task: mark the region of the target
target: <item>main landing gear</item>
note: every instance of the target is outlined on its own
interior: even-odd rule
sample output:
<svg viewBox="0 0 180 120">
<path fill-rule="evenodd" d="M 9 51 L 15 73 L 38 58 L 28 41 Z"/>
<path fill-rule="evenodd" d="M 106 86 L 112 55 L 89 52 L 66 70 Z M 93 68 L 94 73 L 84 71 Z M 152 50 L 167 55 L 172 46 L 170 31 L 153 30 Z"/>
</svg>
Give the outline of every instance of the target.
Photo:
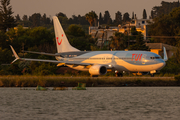
<svg viewBox="0 0 180 120">
<path fill-rule="evenodd" d="M 98 77 L 98 75 L 91 75 L 91 77 Z"/>
<path fill-rule="evenodd" d="M 115 76 L 118 77 L 123 77 L 123 74 L 121 72 L 117 71 L 115 71 Z"/>
<path fill-rule="evenodd" d="M 154 77 L 154 74 L 151 74 L 151 77 Z"/>
</svg>

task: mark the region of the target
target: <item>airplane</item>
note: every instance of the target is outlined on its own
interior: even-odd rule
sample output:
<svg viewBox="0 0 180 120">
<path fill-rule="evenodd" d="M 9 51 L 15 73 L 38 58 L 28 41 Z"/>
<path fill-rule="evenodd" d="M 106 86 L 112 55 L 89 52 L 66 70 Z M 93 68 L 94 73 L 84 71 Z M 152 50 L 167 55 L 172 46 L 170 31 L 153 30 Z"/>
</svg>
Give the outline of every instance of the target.
<svg viewBox="0 0 180 120">
<path fill-rule="evenodd" d="M 130 72 L 144 75 L 145 74 L 151 74 L 151 76 L 154 76 L 154 74 L 161 70 L 165 65 L 167 60 L 168 60 L 166 50 L 164 46 L 164 59 L 163 59 L 157 54 L 152 52 L 146 51 L 81 51 L 71 46 L 58 19 L 55 15 L 53 19 L 55 34 L 56 43 L 57 49 L 57 53 L 53 54 L 49 53 L 36 52 L 28 51 L 27 52 L 46 55 L 55 56 L 56 60 L 33 59 L 29 58 L 20 58 L 11 45 L 10 46 L 15 57 L 15 60 L 11 63 L 13 63 L 17 60 L 33 61 L 50 62 L 55 63 L 58 65 L 56 66 L 61 66 L 65 65 L 71 68 L 82 71 L 89 71 L 89 72 L 92 77 L 96 77 L 100 75 L 105 75 L 108 71 L 112 71 L 116 73 L 116 76 L 122 76 L 123 71 L 124 72 Z"/>
</svg>

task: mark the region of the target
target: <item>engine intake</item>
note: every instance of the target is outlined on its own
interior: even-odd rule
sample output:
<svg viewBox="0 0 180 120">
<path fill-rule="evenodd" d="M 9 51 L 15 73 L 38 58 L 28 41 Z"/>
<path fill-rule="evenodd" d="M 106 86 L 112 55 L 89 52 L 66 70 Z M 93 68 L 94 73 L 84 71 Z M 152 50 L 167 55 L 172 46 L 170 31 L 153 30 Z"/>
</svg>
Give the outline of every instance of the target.
<svg viewBox="0 0 180 120">
<path fill-rule="evenodd" d="M 92 75 L 105 75 L 107 72 L 107 68 L 105 66 L 99 65 L 94 65 L 89 68 L 89 73 Z"/>
</svg>

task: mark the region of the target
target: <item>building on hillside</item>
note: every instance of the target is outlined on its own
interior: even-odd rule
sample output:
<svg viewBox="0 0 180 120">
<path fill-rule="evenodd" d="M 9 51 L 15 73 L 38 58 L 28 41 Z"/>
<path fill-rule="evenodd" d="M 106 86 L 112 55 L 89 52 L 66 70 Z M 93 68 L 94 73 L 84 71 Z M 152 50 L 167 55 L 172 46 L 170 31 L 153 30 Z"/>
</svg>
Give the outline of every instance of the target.
<svg viewBox="0 0 180 120">
<path fill-rule="evenodd" d="M 177 48 L 178 47 L 176 47 L 162 43 L 146 43 L 146 47 L 147 45 L 150 49 L 150 51 L 160 55 L 161 56 L 163 56 L 163 47 L 167 48 L 166 49 L 167 54 L 168 58 L 172 57 L 176 52 Z"/>
<path fill-rule="evenodd" d="M 89 27 L 89 34 L 92 35 L 93 38 L 97 38 L 97 46 L 101 46 L 100 47 L 108 45 L 110 40 L 110 36 L 114 36 L 114 33 L 117 32 L 125 33 L 129 35 L 131 35 L 131 28 L 135 26 L 137 31 L 141 32 L 143 34 L 145 42 L 148 42 L 148 40 L 146 39 L 148 35 L 148 29 L 147 25 L 148 26 L 151 21 L 152 23 L 152 19 L 133 19 L 131 22 L 127 23 L 126 24 L 121 26 L 122 25 L 118 25 L 117 27 Z M 129 40 L 129 42 L 136 42 L 133 40 Z"/>
<path fill-rule="evenodd" d="M 103 27 L 105 28 L 101 27 L 89 27 L 89 33 L 93 38 L 97 38 L 97 46 L 102 47 L 103 46 L 107 46 L 108 45 L 110 40 L 111 40 L 110 37 L 115 35 L 113 34 L 119 30 L 119 28 L 117 27 Z"/>
<path fill-rule="evenodd" d="M 136 29 L 137 31 L 142 33 L 144 37 L 144 40 L 147 40 L 148 32 L 148 25 L 151 24 L 149 23 L 154 21 L 151 19 L 132 19 L 131 22 L 124 24 L 126 25 L 120 26 L 119 24 L 119 32 L 123 33 L 127 32 L 130 36 L 131 34 L 131 29 L 132 27 L 136 27 Z"/>
</svg>

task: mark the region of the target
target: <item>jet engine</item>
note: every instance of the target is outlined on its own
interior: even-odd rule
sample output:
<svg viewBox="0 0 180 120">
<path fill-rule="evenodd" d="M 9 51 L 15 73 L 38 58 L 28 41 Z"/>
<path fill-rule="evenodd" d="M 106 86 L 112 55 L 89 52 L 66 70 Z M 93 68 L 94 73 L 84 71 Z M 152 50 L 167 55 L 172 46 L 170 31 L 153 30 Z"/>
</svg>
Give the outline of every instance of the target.
<svg viewBox="0 0 180 120">
<path fill-rule="evenodd" d="M 92 76 L 105 75 L 107 72 L 107 68 L 105 66 L 99 65 L 94 65 L 89 68 L 89 72 Z"/>
</svg>

